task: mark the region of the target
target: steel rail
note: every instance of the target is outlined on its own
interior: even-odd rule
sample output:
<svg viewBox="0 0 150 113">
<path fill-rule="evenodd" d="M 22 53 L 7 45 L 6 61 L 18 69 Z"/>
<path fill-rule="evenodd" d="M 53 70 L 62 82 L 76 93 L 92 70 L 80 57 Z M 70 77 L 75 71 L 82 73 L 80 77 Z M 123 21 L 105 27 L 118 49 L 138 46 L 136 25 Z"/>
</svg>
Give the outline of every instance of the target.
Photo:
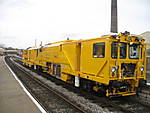
<svg viewBox="0 0 150 113">
<path fill-rule="evenodd" d="M 26 71 L 22 68 L 16 64 L 14 63 L 13 62 L 13 61 L 11 62 L 20 70 L 25 73 L 27 73 L 25 74 L 29 76 L 28 77 L 35 81 L 43 87 L 50 91 L 51 92 L 52 92 L 60 98 L 62 99 L 73 107 L 79 111 L 83 113 L 87 113 L 87 111 L 84 111 L 83 108 L 81 108 L 76 105 L 72 102 L 70 101 L 66 98 L 64 98 L 66 97 L 59 94 L 61 93 L 57 93 L 59 92 L 51 88 L 40 80 L 36 78 L 34 76 L 33 77 L 31 73 L 30 75 L 30 73 Z"/>
</svg>

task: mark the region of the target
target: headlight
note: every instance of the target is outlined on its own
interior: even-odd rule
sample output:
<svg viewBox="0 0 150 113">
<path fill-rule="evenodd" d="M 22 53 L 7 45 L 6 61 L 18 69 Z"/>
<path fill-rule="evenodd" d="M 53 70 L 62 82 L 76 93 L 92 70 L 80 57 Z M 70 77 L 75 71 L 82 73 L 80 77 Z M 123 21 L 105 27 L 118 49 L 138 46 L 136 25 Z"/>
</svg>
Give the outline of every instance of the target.
<svg viewBox="0 0 150 113">
<path fill-rule="evenodd" d="M 112 67 L 111 70 L 111 72 L 115 72 L 116 71 L 116 67 Z"/>
<path fill-rule="evenodd" d="M 142 67 L 141 66 L 140 71 L 144 71 L 144 67 Z"/>
</svg>

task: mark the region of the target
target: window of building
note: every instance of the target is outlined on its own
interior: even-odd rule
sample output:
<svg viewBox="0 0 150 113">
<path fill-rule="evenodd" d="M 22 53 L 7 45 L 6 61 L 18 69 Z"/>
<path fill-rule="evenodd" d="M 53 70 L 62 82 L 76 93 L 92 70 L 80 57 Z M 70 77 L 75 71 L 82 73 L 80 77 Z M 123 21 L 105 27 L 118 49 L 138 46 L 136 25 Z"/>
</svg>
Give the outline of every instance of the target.
<svg viewBox="0 0 150 113">
<path fill-rule="evenodd" d="M 94 44 L 93 45 L 93 57 L 96 58 L 104 58 L 105 56 L 105 43 L 96 43 Z"/>
</svg>

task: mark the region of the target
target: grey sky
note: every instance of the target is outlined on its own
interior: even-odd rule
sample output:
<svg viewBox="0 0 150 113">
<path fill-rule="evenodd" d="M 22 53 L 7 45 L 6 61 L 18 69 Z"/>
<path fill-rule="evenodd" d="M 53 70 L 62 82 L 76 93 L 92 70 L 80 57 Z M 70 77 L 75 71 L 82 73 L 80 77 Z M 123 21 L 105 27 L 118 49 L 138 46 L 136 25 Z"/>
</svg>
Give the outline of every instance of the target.
<svg viewBox="0 0 150 113">
<path fill-rule="evenodd" d="M 26 48 L 30 46 L 34 46 L 34 40 L 37 39 L 37 45 L 42 41 L 44 43 L 48 43 L 67 39 L 68 36 L 72 39 L 81 39 L 95 37 L 110 33 L 110 10 L 111 0 L 0 0 L 0 42 L 7 46 L 11 46 L 19 48 Z M 150 0 L 118 0 L 118 24 L 119 32 L 123 32 L 126 30 L 130 31 L 133 34 L 140 34 L 146 31 L 150 30 Z"/>
</svg>

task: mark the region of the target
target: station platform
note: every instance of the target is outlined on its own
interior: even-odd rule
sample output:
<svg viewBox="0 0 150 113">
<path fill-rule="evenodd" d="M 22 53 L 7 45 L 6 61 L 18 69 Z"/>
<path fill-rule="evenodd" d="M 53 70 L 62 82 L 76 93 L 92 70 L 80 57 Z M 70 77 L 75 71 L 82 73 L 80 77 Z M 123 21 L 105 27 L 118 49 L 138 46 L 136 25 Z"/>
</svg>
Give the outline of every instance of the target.
<svg viewBox="0 0 150 113">
<path fill-rule="evenodd" d="M 41 111 L 34 103 L 29 97 L 18 82 L 14 77 L 10 70 L 8 68 L 5 64 L 4 60 L 2 59 L 4 59 L 1 55 L 0 58 L 0 113 L 41 113 Z"/>
</svg>

